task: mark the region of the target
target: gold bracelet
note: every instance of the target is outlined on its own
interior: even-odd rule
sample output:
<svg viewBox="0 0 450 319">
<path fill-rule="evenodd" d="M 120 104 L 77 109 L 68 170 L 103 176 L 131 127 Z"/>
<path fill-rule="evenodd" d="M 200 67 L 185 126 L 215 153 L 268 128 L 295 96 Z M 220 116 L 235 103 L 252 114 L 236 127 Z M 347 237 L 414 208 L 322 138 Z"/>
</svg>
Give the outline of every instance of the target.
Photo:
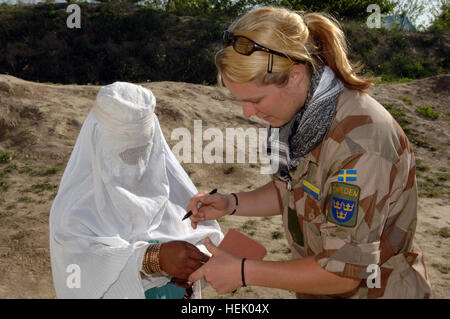
<svg viewBox="0 0 450 319">
<path fill-rule="evenodd" d="M 170 277 L 170 275 L 163 271 L 160 266 L 159 258 L 160 248 L 162 244 L 158 243 L 159 244 L 151 244 L 147 249 L 144 255 L 143 261 L 142 264 L 142 270 L 144 274 L 148 276 L 157 273 L 159 273 L 164 276 Z"/>
<path fill-rule="evenodd" d="M 150 275 L 154 273 L 159 272 L 158 270 L 160 270 L 159 265 L 159 249 L 161 245 L 162 244 L 156 244 L 154 245 L 150 245 L 145 252 L 144 257 L 144 259 L 142 263 L 142 269 L 146 275 Z"/>
<path fill-rule="evenodd" d="M 151 273 L 151 272 L 148 265 L 148 256 L 149 248 L 147 248 L 146 252 L 145 252 L 143 261 L 142 265 L 142 269 L 145 275 L 150 275 Z"/>
<path fill-rule="evenodd" d="M 156 245 L 152 245 L 150 249 L 150 268 L 153 273 L 160 273 L 161 271 L 160 265 L 159 262 L 159 255 L 161 244 L 154 244 Z"/>
</svg>

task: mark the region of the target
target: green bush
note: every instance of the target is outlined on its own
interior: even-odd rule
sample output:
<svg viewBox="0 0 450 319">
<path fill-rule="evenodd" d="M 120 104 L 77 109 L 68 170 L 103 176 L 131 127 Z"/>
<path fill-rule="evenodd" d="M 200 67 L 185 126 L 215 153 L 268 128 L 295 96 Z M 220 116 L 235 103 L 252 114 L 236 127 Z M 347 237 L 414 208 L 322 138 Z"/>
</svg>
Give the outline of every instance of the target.
<svg viewBox="0 0 450 319">
<path fill-rule="evenodd" d="M 413 101 L 408 96 L 404 96 L 406 97 L 403 97 L 403 100 L 406 104 L 411 105 L 413 104 Z"/>
<path fill-rule="evenodd" d="M 441 14 L 434 20 L 432 24 L 429 28 L 430 31 L 440 33 L 449 33 L 450 31 L 450 4 L 446 3 L 443 3 L 442 10 Z"/>
<path fill-rule="evenodd" d="M 440 116 L 440 112 L 438 111 L 439 112 L 434 111 L 432 107 L 429 105 L 424 105 L 426 106 L 418 107 L 416 110 L 416 112 L 427 118 L 432 119 L 430 120 L 435 120 Z"/>
<path fill-rule="evenodd" d="M 3 152 L 1 153 L 0 154 L 0 163 L 9 163 L 12 159 L 12 154 L 9 152 Z"/>
<path fill-rule="evenodd" d="M 423 163 L 421 159 L 416 159 L 416 169 L 422 172 L 429 170 L 429 166 L 428 166 L 424 164 Z"/>
<path fill-rule="evenodd" d="M 382 76 L 381 83 L 409 81 L 415 79 L 427 77 L 448 72 L 449 67 L 448 48 L 444 45 L 445 39 L 442 35 L 432 34 L 407 33 L 396 29 L 389 30 L 384 28 L 377 29 L 375 28 L 370 29 L 363 23 L 356 21 L 351 21 L 343 23 L 343 28 L 348 40 L 354 59 L 362 62 L 367 73 L 377 76 Z M 421 39 L 427 38 L 428 44 L 433 43 L 431 49 L 411 50 L 412 47 L 417 47 L 424 46 Z M 429 50 L 432 50 L 437 53 L 434 58 Z"/>
<path fill-rule="evenodd" d="M 108 1 L 104 3 L 78 3 L 82 8 L 81 29 L 68 29 L 66 25 L 67 13 L 67 3 L 47 3 L 23 6 L 0 5 L 0 53 L 0 73 L 9 74 L 31 81 L 80 84 L 95 83 L 99 85 L 108 84 L 118 80 L 134 82 L 159 81 L 179 81 L 212 84 L 216 83 L 215 53 L 221 46 L 222 32 L 237 16 L 257 4 L 275 4 L 293 8 L 314 11 L 328 11 L 340 19 L 351 48 L 352 59 L 361 61 L 365 66 L 364 73 L 382 77 L 383 82 L 415 79 L 448 72 L 450 68 L 448 49 L 445 39 L 440 33 L 424 34 L 422 41 L 415 41 L 417 34 L 409 34 L 397 30 L 369 29 L 365 22 L 368 15 L 366 9 L 368 4 L 378 3 L 384 12 L 389 11 L 390 2 L 385 0 L 343 1 L 329 1 L 325 2 L 286 0 L 261 1 L 257 0 L 217 1 L 203 0 L 173 1 L 166 7 L 167 1 L 151 0 L 145 5 L 135 4 L 130 1 Z M 428 49 L 414 53 L 410 48 L 415 46 L 420 42 Z M 342 20 L 349 17 L 361 20 Z"/>
<path fill-rule="evenodd" d="M 448 227 L 444 227 L 439 230 L 439 235 L 444 238 L 449 238 L 450 236 L 450 228 Z"/>
<path fill-rule="evenodd" d="M 1 192 L 5 192 L 9 189 L 10 185 L 7 181 L 1 180 L 0 181 L 0 190 Z"/>
<path fill-rule="evenodd" d="M 412 129 L 409 128 L 405 126 L 408 124 L 412 124 L 412 120 L 408 117 L 406 112 L 405 110 L 390 103 L 383 103 L 381 104 L 385 107 L 401 126 L 403 130 L 407 133 Z"/>
</svg>

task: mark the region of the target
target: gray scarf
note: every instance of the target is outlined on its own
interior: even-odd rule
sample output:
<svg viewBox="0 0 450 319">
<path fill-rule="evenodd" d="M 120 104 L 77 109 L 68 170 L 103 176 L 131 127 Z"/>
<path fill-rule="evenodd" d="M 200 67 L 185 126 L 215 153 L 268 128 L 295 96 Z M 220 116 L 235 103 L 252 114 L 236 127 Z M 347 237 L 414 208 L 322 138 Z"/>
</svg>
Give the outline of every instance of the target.
<svg viewBox="0 0 450 319">
<path fill-rule="evenodd" d="M 313 150 L 323 139 L 333 118 L 338 98 L 344 87 L 342 83 L 328 66 L 321 66 L 312 75 L 307 98 L 304 105 L 289 122 L 278 128 L 270 127 L 267 142 L 267 153 L 270 157 L 272 167 L 278 167 L 276 175 L 286 182 L 292 181 L 288 171 L 293 169 L 297 166 L 299 159 Z"/>
</svg>

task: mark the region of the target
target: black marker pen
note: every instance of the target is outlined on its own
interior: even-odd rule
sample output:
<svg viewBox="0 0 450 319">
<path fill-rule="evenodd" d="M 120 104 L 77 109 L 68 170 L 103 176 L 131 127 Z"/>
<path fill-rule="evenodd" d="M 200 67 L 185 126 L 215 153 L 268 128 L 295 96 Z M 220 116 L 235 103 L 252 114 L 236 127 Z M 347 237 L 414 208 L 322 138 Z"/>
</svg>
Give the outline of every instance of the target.
<svg viewBox="0 0 450 319">
<path fill-rule="evenodd" d="M 183 221 L 188 218 L 192 215 L 192 211 L 191 210 L 183 217 L 182 221 Z M 211 195 L 217 192 L 217 189 L 214 189 L 208 194 Z"/>
</svg>

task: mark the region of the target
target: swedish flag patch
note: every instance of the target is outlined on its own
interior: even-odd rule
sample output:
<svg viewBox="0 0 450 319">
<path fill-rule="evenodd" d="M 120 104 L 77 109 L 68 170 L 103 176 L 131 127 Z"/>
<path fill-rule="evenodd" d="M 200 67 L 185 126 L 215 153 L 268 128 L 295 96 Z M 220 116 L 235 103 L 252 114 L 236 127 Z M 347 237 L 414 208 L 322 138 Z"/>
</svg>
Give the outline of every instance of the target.
<svg viewBox="0 0 450 319">
<path fill-rule="evenodd" d="M 339 171 L 338 176 L 338 181 L 341 182 L 356 182 L 357 180 L 357 170 L 351 169 L 343 169 Z"/>
<path fill-rule="evenodd" d="M 306 192 L 310 194 L 312 196 L 317 200 L 319 200 L 320 194 L 320 189 L 312 184 L 305 180 L 303 180 L 302 183 L 302 189 Z"/>
<path fill-rule="evenodd" d="M 327 220 L 338 225 L 349 227 L 355 227 L 357 220 L 359 199 L 360 193 L 360 188 L 355 185 L 337 182 L 331 183 L 332 190 L 332 194 L 329 206 Z"/>
</svg>

